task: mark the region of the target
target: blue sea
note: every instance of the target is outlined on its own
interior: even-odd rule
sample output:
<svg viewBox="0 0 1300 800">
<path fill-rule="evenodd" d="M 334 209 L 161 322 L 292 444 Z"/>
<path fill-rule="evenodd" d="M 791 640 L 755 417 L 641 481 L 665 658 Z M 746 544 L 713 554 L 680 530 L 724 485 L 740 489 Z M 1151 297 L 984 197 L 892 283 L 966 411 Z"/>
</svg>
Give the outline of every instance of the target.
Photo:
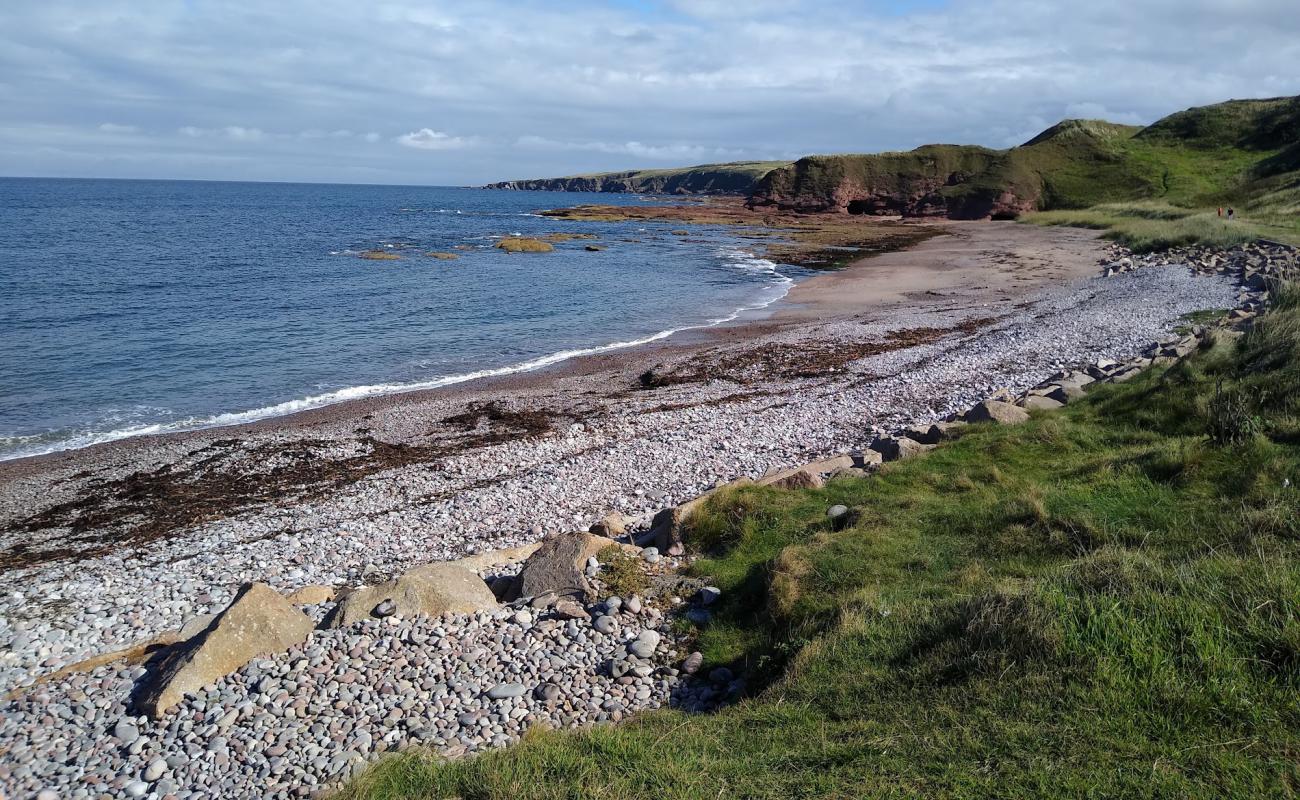
<svg viewBox="0 0 1300 800">
<path fill-rule="evenodd" d="M 0 459 L 50 452 L 134 435 L 241 423 L 351 399 L 537 368 L 572 357 L 649 342 L 680 330 L 715 325 L 780 299 L 802 271 L 758 258 L 734 229 L 694 226 L 687 238 L 669 233 L 681 223 L 583 223 L 538 217 L 538 209 L 587 203 L 642 204 L 651 199 L 629 195 L 509 192 L 462 188 L 170 181 L 0 179 Z M 502 235 L 562 233 L 597 233 L 604 252 L 586 252 L 584 239 L 558 243 L 554 253 L 508 255 L 493 246 Z M 385 249 L 400 260 L 364 260 L 360 252 Z M 457 252 L 454 262 L 426 257 L 426 251 Z"/>
</svg>

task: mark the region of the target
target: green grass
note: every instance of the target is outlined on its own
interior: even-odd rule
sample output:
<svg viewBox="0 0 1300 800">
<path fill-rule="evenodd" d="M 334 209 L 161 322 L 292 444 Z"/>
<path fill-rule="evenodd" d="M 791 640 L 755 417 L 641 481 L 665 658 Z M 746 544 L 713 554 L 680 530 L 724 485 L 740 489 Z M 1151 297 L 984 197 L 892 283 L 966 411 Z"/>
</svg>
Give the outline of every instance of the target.
<svg viewBox="0 0 1300 800">
<path fill-rule="evenodd" d="M 1203 214 L 1219 206 L 1234 206 L 1271 237 L 1300 241 L 1300 98 L 1234 101 L 1178 112 L 1143 129 L 1095 120 L 1064 120 L 1022 145 L 1005 150 L 956 145 L 926 145 L 905 153 L 811 156 L 768 173 L 754 189 L 757 200 L 806 209 L 838 208 L 855 198 L 875 203 L 889 196 L 896 212 L 919 213 L 916 198 L 924 198 L 924 209 L 964 220 L 1027 209 L 1058 212 L 1092 210 L 1092 214 L 1062 214 L 1056 219 L 1079 219 L 1080 223 L 1112 230 L 1116 239 L 1154 248 L 1197 241 L 1213 244 L 1238 237 Z M 1147 201 L 1182 210 L 1184 219 L 1137 220 L 1114 212 L 1125 205 Z"/>
<path fill-rule="evenodd" d="M 1183 209 L 1161 202 L 1145 201 L 1139 202 L 1104 204 L 1085 209 L 1036 212 L 1023 218 L 1027 222 L 1043 225 L 1064 225 L 1105 230 L 1105 237 L 1142 253 L 1195 244 L 1225 248 L 1264 238 L 1289 239 L 1289 232 L 1268 224 L 1257 222 L 1243 215 L 1231 221 L 1218 216 L 1216 209 L 1203 210 Z"/>
<path fill-rule="evenodd" d="M 1166 370 L 1152 370 L 1131 383 L 1098 388 L 1085 400 L 1013 428 L 977 427 L 924 457 L 895 464 L 870 479 L 841 479 L 810 492 L 746 488 L 717 497 L 698 512 L 691 541 L 705 556 L 692 568 L 724 589 L 716 621 L 697 634 L 710 665 L 726 664 L 753 676 L 754 695 L 716 714 L 649 713 L 621 726 L 530 735 L 518 746 L 447 764 L 415 752 L 387 759 L 348 787 L 341 797 L 371 800 L 406 798 L 793 798 L 1288 797 L 1300 786 L 1300 393 L 1300 292 L 1286 288 L 1273 312 L 1238 345 L 1223 341 Z M 837 502 L 858 510 L 857 522 L 842 532 L 831 531 L 824 510 Z M 1234 447 L 1213 445 L 1207 430 L 1245 432 Z M 1241 400 L 1231 416 L 1218 401 L 1227 392 Z"/>
<path fill-rule="evenodd" d="M 615 544 L 611 544 L 600 551 L 597 557 L 601 564 L 601 579 L 610 594 L 624 598 L 643 593 L 649 584 L 648 578 L 641 564 L 641 559 Z"/>
</svg>

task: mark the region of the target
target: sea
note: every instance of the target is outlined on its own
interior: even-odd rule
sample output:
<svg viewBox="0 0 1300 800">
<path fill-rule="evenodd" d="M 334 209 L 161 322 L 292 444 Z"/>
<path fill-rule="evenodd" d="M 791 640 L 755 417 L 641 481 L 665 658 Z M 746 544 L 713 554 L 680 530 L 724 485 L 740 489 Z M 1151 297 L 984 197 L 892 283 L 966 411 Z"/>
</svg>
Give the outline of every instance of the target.
<svg viewBox="0 0 1300 800">
<path fill-rule="evenodd" d="M 737 228 L 650 222 L 578 222 L 539 216 L 538 210 L 588 203 L 638 205 L 662 199 L 635 195 L 497 191 L 471 188 L 226 182 L 0 178 L 0 460 L 29 456 L 139 435 L 244 423 L 357 398 L 445 386 L 476 378 L 536 369 L 581 355 L 611 351 L 761 313 L 807 272 L 761 258 Z M 502 236 L 543 236 L 558 233 L 593 234 L 599 238 L 557 242 L 552 253 L 510 255 L 494 247 Z M 366 251 L 390 252 L 397 259 L 369 260 L 359 256 Z M 429 258 L 428 252 L 455 252 L 456 260 Z"/>
</svg>

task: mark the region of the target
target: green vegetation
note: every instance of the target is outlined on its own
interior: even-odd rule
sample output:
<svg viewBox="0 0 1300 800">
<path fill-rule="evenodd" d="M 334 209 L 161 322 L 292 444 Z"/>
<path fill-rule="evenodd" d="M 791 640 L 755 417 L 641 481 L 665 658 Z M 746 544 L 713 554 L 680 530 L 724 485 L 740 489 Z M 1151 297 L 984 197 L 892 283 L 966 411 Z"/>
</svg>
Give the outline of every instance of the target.
<svg viewBox="0 0 1300 800">
<path fill-rule="evenodd" d="M 1182 335 L 1190 334 L 1196 326 L 1208 325 L 1213 323 L 1227 314 L 1230 309 L 1208 309 L 1200 311 L 1191 312 L 1180 317 L 1184 323 L 1173 328 L 1173 332 Z"/>
<path fill-rule="evenodd" d="M 958 218 L 1007 217 L 1034 210 L 1075 210 L 1153 200 L 1187 212 L 1231 205 L 1272 235 L 1300 240 L 1300 97 L 1264 100 L 1233 101 L 1179 112 L 1144 129 L 1092 120 L 1067 120 L 1052 127 L 1023 145 L 1006 150 L 950 145 L 928 145 L 903 154 L 811 156 L 767 175 L 755 190 L 755 203 L 813 210 L 841 207 L 864 213 L 940 214 Z M 1178 226 L 1161 219 L 1150 219 L 1146 230 L 1133 233 L 1135 241 L 1196 238 L 1201 232 L 1200 220 L 1191 219 Z M 1121 241 L 1129 235 L 1122 224 L 1113 225 Z M 1212 231 L 1206 241 L 1218 241 Z"/>
<path fill-rule="evenodd" d="M 1215 210 L 1201 211 L 1182 209 L 1164 203 L 1147 202 L 1104 204 L 1087 209 L 1039 212 L 1026 217 L 1026 221 L 1043 225 L 1065 225 L 1106 230 L 1105 237 L 1141 253 L 1196 244 L 1225 248 L 1263 238 L 1289 239 L 1288 231 L 1238 219 L 1231 221 L 1219 216 Z"/>
<path fill-rule="evenodd" d="M 750 487 L 715 498 L 698 513 L 691 541 L 706 555 L 692 568 L 724 589 L 715 622 L 697 634 L 709 664 L 726 664 L 752 676 L 753 696 L 713 715 L 653 712 L 621 726 L 531 735 L 518 746 L 449 764 L 413 753 L 386 760 L 344 791 L 344 798 L 564 798 L 1153 797 L 1202 798 L 1292 796 L 1300 782 L 1300 568 L 1300 291 L 1283 287 L 1275 310 L 1238 344 L 1221 339 L 1173 367 L 1092 391 L 1086 400 L 1012 428 L 972 427 L 957 441 L 867 479 L 841 479 L 809 492 Z M 853 526 L 835 533 L 824 516 L 834 502 L 857 510 Z"/>
<path fill-rule="evenodd" d="M 623 597 L 644 593 L 649 583 L 645 572 L 638 557 L 626 551 L 618 545 L 612 544 L 599 551 L 597 557 L 601 565 L 600 579 L 611 594 Z"/>
</svg>

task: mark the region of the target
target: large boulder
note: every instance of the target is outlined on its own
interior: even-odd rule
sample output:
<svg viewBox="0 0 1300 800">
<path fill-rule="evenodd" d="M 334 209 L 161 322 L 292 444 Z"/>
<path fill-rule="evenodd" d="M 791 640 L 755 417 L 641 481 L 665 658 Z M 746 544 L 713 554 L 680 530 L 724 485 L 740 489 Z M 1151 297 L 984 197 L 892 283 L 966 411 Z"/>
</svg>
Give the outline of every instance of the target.
<svg viewBox="0 0 1300 800">
<path fill-rule="evenodd" d="M 473 572 L 455 563 L 442 562 L 424 565 L 413 569 L 388 582 L 356 589 L 341 599 L 326 621 L 326 627 L 334 628 L 345 627 L 372 616 L 379 610 L 384 616 L 393 615 L 412 616 L 416 615 L 437 616 L 452 613 L 468 613 L 497 608 L 496 598 L 483 579 Z"/>
<path fill-rule="evenodd" d="M 196 635 L 176 647 L 175 651 L 150 678 L 139 698 L 139 708 L 156 718 L 182 700 L 187 693 L 193 693 L 242 667 L 255 658 L 281 652 L 306 640 L 314 627 L 313 621 L 272 588 L 264 584 L 252 583 L 242 587 L 231 604 Z"/>
<path fill-rule="evenodd" d="M 821 474 L 807 468 L 800 468 L 795 470 L 781 473 L 768 479 L 760 480 L 758 484 L 780 489 L 810 489 L 821 488 L 824 484 Z M 846 466 L 852 466 L 851 458 L 846 465 L 837 466 L 836 469 Z"/>
<path fill-rule="evenodd" d="M 619 512 L 612 512 L 590 526 L 589 531 L 596 535 L 611 538 L 617 538 L 624 535 L 627 530 L 627 518 Z"/>
<path fill-rule="evenodd" d="M 991 422 L 996 424 L 1011 425 L 1023 423 L 1029 419 L 1028 412 L 1021 408 L 1010 403 L 997 400 L 987 400 L 979 403 L 967 412 L 963 417 L 965 421 L 973 423 L 982 422 Z"/>
<path fill-rule="evenodd" d="M 525 563 L 517 578 L 515 593 L 521 597 L 530 597 L 550 593 L 560 596 L 594 599 L 594 590 L 584 573 L 588 560 L 613 543 L 608 539 L 588 533 L 566 533 L 547 539 Z"/>
<path fill-rule="evenodd" d="M 1021 403 L 1022 407 L 1028 410 L 1054 410 L 1063 407 L 1064 403 L 1047 396 L 1030 394 Z"/>
<path fill-rule="evenodd" d="M 928 444 L 923 444 L 907 437 L 897 437 L 887 436 L 876 439 L 870 446 L 872 450 L 879 452 L 885 462 L 898 461 L 916 456 L 933 449 L 936 445 Z"/>
<path fill-rule="evenodd" d="M 902 431 L 902 436 L 922 444 L 935 445 L 952 436 L 951 432 L 965 424 L 960 422 L 944 422 L 940 421 L 927 426 L 913 426 L 906 428 Z"/>
</svg>

